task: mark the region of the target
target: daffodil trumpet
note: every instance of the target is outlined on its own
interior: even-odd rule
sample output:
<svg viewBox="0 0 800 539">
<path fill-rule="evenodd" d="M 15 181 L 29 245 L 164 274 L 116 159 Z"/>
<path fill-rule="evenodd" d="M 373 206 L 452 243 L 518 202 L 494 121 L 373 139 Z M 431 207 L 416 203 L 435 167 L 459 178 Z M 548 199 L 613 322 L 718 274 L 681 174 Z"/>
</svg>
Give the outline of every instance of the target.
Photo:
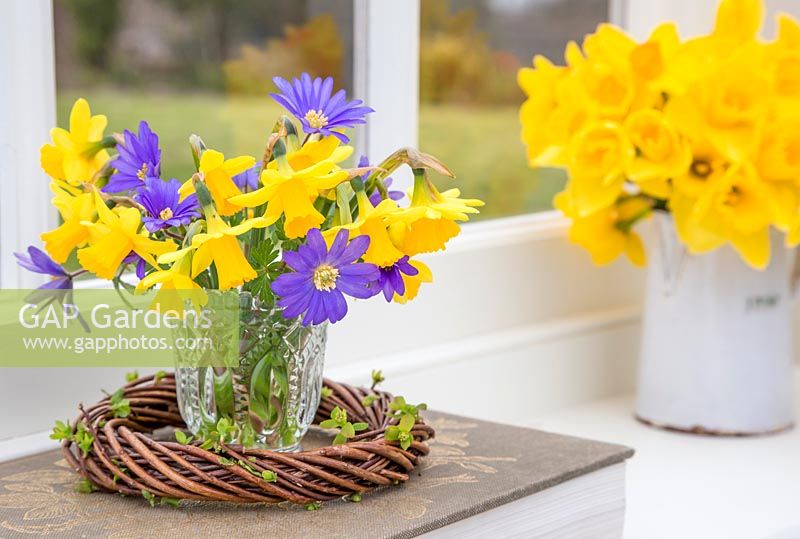
<svg viewBox="0 0 800 539">
<path fill-rule="evenodd" d="M 786 232 L 787 247 L 800 244 L 800 85 L 796 75 L 800 52 L 800 23 L 786 14 L 779 18 L 777 36 L 767 43 L 759 38 L 764 11 L 764 0 L 721 0 L 713 29 L 706 35 L 682 40 L 673 22 L 660 25 L 645 39 L 638 42 L 614 25 L 602 24 L 580 44 L 571 41 L 565 48 L 566 66 L 561 67 L 540 56 L 518 74 L 518 83 L 527 97 L 520 109 L 521 133 L 531 167 L 554 166 L 565 169 L 568 179 L 565 190 L 556 196 L 555 204 L 572 222 L 570 238 L 588 250 L 597 264 L 608 264 L 624 253 L 636 264 L 644 263 L 644 251 L 632 229 L 654 211 L 671 212 L 678 237 L 690 253 L 701 254 L 729 244 L 749 266 L 763 270 L 770 262 L 770 229 Z M 640 206 L 642 211 L 630 213 L 630 209 Z"/>
</svg>

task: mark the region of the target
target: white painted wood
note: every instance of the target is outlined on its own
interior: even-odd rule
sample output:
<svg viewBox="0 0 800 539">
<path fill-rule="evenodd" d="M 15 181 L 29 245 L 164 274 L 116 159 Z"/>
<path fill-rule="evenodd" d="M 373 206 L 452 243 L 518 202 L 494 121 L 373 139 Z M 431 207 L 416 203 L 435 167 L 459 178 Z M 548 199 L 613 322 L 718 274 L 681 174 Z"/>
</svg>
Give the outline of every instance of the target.
<svg viewBox="0 0 800 539">
<path fill-rule="evenodd" d="M 678 25 L 681 36 L 685 38 L 707 33 L 712 29 L 715 14 L 718 2 L 714 0 L 623 0 L 622 14 L 622 26 L 637 39 L 645 39 L 654 28 L 665 21 L 675 21 Z"/>
<path fill-rule="evenodd" d="M 627 506 L 624 538 L 629 539 L 717 539 L 795 539 L 800 536 L 800 514 L 798 510 L 798 486 L 800 482 L 800 461 L 797 457 L 800 446 L 800 429 L 796 428 L 776 435 L 738 438 L 713 437 L 679 434 L 649 427 L 637 422 L 630 413 L 634 402 L 633 395 L 625 395 L 547 413 L 528 421 L 525 426 L 571 435 L 623 444 L 636 449 L 635 455 L 627 461 Z M 795 388 L 800 389 L 800 369 L 794 373 Z"/>
<path fill-rule="evenodd" d="M 355 54 L 355 81 L 356 95 L 377 111 L 368 118 L 368 125 L 361 130 L 361 147 L 375 164 L 399 148 L 407 146 L 417 147 L 418 137 L 419 83 L 419 0 L 402 0 L 384 1 L 354 0 Z M 410 171 L 406 169 L 392 175 L 398 187 L 404 189 L 410 186 L 412 178 Z"/>
<path fill-rule="evenodd" d="M 425 402 L 435 409 L 494 421 L 522 423 L 549 411 L 632 390 L 639 328 L 638 308 L 630 307 L 608 312 L 597 312 L 458 340 L 394 355 L 380 356 L 374 354 L 356 363 L 342 363 L 342 357 L 328 357 L 326 376 L 350 383 L 367 384 L 372 369 L 382 369 L 387 377 L 386 388 L 415 402 Z M 38 402 L 23 414 L 5 414 L 0 421 L 0 440 L 51 429 L 55 419 L 67 419 L 73 416 L 78 402 L 91 403 L 101 397 L 101 388 L 111 391 L 122 383 L 126 369 L 18 369 L 9 377 L 0 372 L 0 407 L 11 410 L 20 402 Z M 30 453 L 52 447 L 45 435 L 0 442 L 0 461 L 6 451 L 21 457 L 20 449 Z M 140 369 L 140 375 L 153 371 Z M 39 445 L 30 445 L 38 439 Z"/>
<path fill-rule="evenodd" d="M 0 87 L 0 204 L 0 283 L 4 288 L 34 286 L 43 283 L 42 277 L 23 272 L 16 264 L 13 252 L 22 251 L 29 245 L 40 245 L 39 234 L 53 227 L 56 222 L 56 213 L 47 203 L 50 197 L 47 178 L 39 166 L 39 147 L 49 139 L 49 129 L 55 125 L 55 93 L 53 47 L 52 6 L 50 0 L 5 0 L 2 5 L 2 16 L 0 20 L 0 71 L 4 80 Z"/>
<path fill-rule="evenodd" d="M 719 0 L 612 0 L 612 14 L 617 13 L 619 22 L 636 38 L 645 38 L 654 27 L 665 21 L 675 21 L 678 25 L 681 37 L 692 37 L 712 31 Z M 796 0 L 765 0 L 765 17 L 762 33 L 763 38 L 771 39 L 775 36 L 775 16 L 782 11 L 796 17 L 800 16 L 800 3 Z"/>
<path fill-rule="evenodd" d="M 701 256 L 690 256 L 677 238 L 672 220 L 668 215 L 658 214 L 661 243 L 650 250 L 636 411 L 639 416 L 654 423 L 684 429 L 700 428 L 714 432 L 759 433 L 784 428 L 794 421 L 793 390 L 791 376 L 793 367 L 792 314 L 794 299 L 790 284 L 792 255 L 783 247 L 782 234 L 773 233 L 771 264 L 763 271 L 757 271 L 743 263 L 733 249 L 727 246 Z"/>
</svg>

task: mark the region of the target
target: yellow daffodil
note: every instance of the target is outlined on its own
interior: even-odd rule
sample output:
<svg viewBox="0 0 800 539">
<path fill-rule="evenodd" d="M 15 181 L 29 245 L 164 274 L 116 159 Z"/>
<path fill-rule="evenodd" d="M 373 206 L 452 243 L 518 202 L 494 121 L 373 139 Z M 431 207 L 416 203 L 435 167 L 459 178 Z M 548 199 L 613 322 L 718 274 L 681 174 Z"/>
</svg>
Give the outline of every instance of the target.
<svg viewBox="0 0 800 539">
<path fill-rule="evenodd" d="M 770 255 L 769 228 L 775 218 L 776 209 L 772 199 L 770 190 L 757 175 L 753 166 L 748 163 L 730 165 L 724 172 L 711 178 L 711 184 L 701 197 L 694 199 L 682 195 L 674 197 L 670 203 L 679 236 L 691 252 L 697 254 L 707 252 L 728 241 L 746 262 L 757 268 L 766 268 Z"/>
<path fill-rule="evenodd" d="M 232 177 L 245 171 L 255 165 L 255 159 L 250 156 L 240 156 L 225 160 L 224 154 L 210 149 L 203 152 L 199 165 L 199 171 L 202 175 L 205 184 L 213 197 L 214 203 L 220 215 L 228 216 L 240 211 L 241 207 L 234 205 L 229 202 L 231 198 L 241 194 Z M 190 179 L 183 184 L 179 191 L 182 200 L 194 192 L 194 182 Z"/>
<path fill-rule="evenodd" d="M 295 152 L 290 160 L 281 141 L 275 146 L 275 164 L 262 171 L 260 180 L 263 187 L 255 191 L 231 198 L 230 202 L 239 207 L 256 207 L 266 203 L 265 220 L 267 226 L 278 220 L 281 215 L 285 215 L 284 231 L 289 238 L 303 238 L 310 229 L 319 227 L 324 221 L 324 216 L 314 207 L 313 202 L 322 194 L 334 188 L 349 177 L 349 173 L 339 168 L 336 164 L 352 152 L 352 148 L 344 147 L 339 151 L 331 150 L 327 157 L 314 162 L 332 146 L 332 142 L 323 139 L 324 143 L 319 143 L 305 152 Z M 292 163 L 303 167 L 296 170 Z"/>
<path fill-rule="evenodd" d="M 353 154 L 353 147 L 346 145 L 342 146 L 338 138 L 334 136 L 328 136 L 316 141 L 309 141 L 298 149 L 290 151 L 286 154 L 286 159 L 293 170 L 300 171 L 308 168 L 322 161 L 329 161 L 335 164 L 339 164 Z M 267 168 L 278 169 L 278 159 L 270 161 Z"/>
<path fill-rule="evenodd" d="M 590 116 L 605 119 L 621 119 L 628 113 L 636 97 L 636 89 L 628 58 L 637 44 L 620 29 L 608 24 L 601 24 L 594 34 L 587 35 L 583 43 L 583 51 L 586 56 L 581 55 L 576 45 L 570 43 L 567 48 L 566 59 L 572 70 L 570 80 L 583 90 L 584 105 Z"/>
<path fill-rule="evenodd" d="M 213 263 L 215 267 L 219 290 L 227 290 L 238 286 L 258 276 L 245 257 L 237 237 L 255 228 L 262 228 L 271 224 L 262 217 L 248 219 L 232 227 L 222 219 L 215 208 L 208 190 L 204 184 L 198 183 L 195 188 L 205 216 L 205 232 L 192 235 L 190 246 L 158 258 L 159 263 L 168 264 L 185 257 L 188 252 L 193 251 L 191 266 L 191 279 L 195 278 Z"/>
<path fill-rule="evenodd" d="M 521 138 L 527 149 L 527 154 L 530 166 L 564 165 L 566 162 L 565 149 L 573 133 L 579 130 L 586 117 L 586 113 L 577 106 L 577 97 L 568 95 L 569 91 L 576 92 L 576 87 L 563 84 L 567 73 L 566 68 L 554 65 L 543 56 L 537 55 L 533 61 L 533 68 L 526 67 L 518 71 L 518 84 L 526 95 L 526 99 L 520 109 L 520 119 L 522 127 Z"/>
<path fill-rule="evenodd" d="M 419 271 L 416 275 L 410 275 L 404 274 L 402 275 L 405 288 L 405 292 L 401 295 L 395 293 L 392 300 L 397 303 L 404 304 L 412 300 L 417 296 L 422 283 L 429 283 L 433 282 L 433 278 L 432 273 L 428 266 L 417 260 L 409 260 L 408 263 Z"/>
<path fill-rule="evenodd" d="M 88 221 L 93 221 L 95 214 L 95 200 L 92 193 L 85 193 L 75 196 L 54 184 L 51 184 L 51 190 L 55 193 L 52 203 L 58 210 L 63 221 L 61 225 L 54 230 L 41 234 L 45 249 L 54 260 L 59 263 L 64 263 L 74 248 L 83 246 L 89 238 L 89 229 L 84 223 Z"/>
<path fill-rule="evenodd" d="M 570 144 L 568 167 L 570 178 L 567 189 L 569 190 L 578 215 L 585 216 L 612 205 L 622 192 L 625 179 L 625 170 L 629 168 L 635 156 L 635 150 L 625 130 L 618 124 L 611 122 L 592 123 L 575 136 Z"/>
<path fill-rule="evenodd" d="M 642 191 L 657 198 L 667 199 L 671 192 L 670 179 L 684 175 L 692 162 L 691 148 L 669 123 L 662 112 L 651 109 L 642 109 L 630 115 L 624 124 L 625 130 L 636 151 L 636 155 L 629 162 L 626 172 L 627 178 L 638 184 Z"/>
<path fill-rule="evenodd" d="M 192 279 L 191 274 L 192 257 L 189 250 L 182 250 L 175 255 L 173 264 L 167 270 L 159 269 L 149 274 L 137 284 L 137 291 L 147 290 L 158 284 L 162 285 L 153 302 L 160 312 L 172 311 L 183 312 L 185 301 L 190 300 L 196 308 L 207 303 L 207 295 L 203 288 Z"/>
<path fill-rule="evenodd" d="M 176 244 L 171 241 L 158 241 L 150 239 L 145 229 L 140 232 L 141 224 L 141 214 L 137 208 L 117 207 L 114 212 L 108 208 L 96 189 L 94 195 L 98 219 L 98 223 L 83 222 L 85 226 L 100 230 L 90 246 L 78 250 L 78 259 L 82 267 L 102 278 L 111 280 L 125 257 L 133 251 L 154 267 L 157 266 L 155 257 L 176 250 Z"/>
<path fill-rule="evenodd" d="M 669 67 L 680 45 L 680 40 L 675 23 L 665 23 L 656 27 L 645 42 L 636 45 L 631 52 L 629 57 L 631 69 L 635 80 L 640 87 L 636 100 L 633 106 L 635 110 L 648 107 L 658 107 L 662 105 L 664 93 L 672 93 L 679 88 L 679 83 L 672 78 Z"/>
<path fill-rule="evenodd" d="M 421 253 L 432 252 L 444 249 L 446 243 L 461 231 L 457 221 L 467 221 L 469 214 L 480 213 L 476 208 L 485 205 L 482 201 L 475 199 L 461 199 L 459 189 L 452 189 L 439 193 L 424 174 L 415 174 L 413 190 L 410 195 L 411 203 L 407 208 L 399 208 L 387 216 L 390 236 L 394 244 L 402 253 L 411 256 Z"/>
<path fill-rule="evenodd" d="M 767 46 L 767 54 L 769 59 L 772 82 L 776 98 L 776 115 L 781 119 L 789 117 L 796 118 L 800 115 L 800 24 L 790 16 L 781 13 L 778 18 L 778 25 L 777 38 L 774 43 Z"/>
<path fill-rule="evenodd" d="M 722 0 L 719 5 L 716 16 L 715 24 L 711 37 L 724 41 L 730 46 L 740 45 L 755 40 L 763 22 L 764 14 L 763 0 Z"/>
<path fill-rule="evenodd" d="M 634 265 L 643 266 L 646 262 L 646 256 L 641 238 L 632 229 L 634 224 L 651 213 L 651 202 L 643 197 L 624 197 L 612 205 L 601 209 L 589 215 L 581 215 L 569 192 L 562 192 L 554 199 L 554 205 L 573 221 L 568 235 L 570 241 L 586 249 L 590 254 L 594 263 L 600 265 L 610 264 L 624 253 Z"/>
<path fill-rule="evenodd" d="M 693 141 L 706 141 L 727 158 L 734 161 L 742 161 L 752 154 L 757 143 L 757 137 L 767 118 L 767 112 L 772 93 L 771 86 L 761 66 L 765 60 L 763 49 L 755 44 L 744 46 L 714 69 L 706 68 L 706 74 L 690 86 L 686 92 L 670 98 L 665 109 L 670 121 L 679 128 L 683 135 Z"/>
<path fill-rule="evenodd" d="M 382 267 L 390 266 L 404 255 L 392 242 L 387 227 L 387 217 L 398 210 L 397 204 L 391 200 L 382 200 L 378 206 L 374 207 L 364 191 L 360 190 L 356 193 L 358 205 L 358 216 L 356 222 L 335 227 L 324 232 L 323 236 L 329 244 L 333 242 L 337 232 L 342 228 L 349 229 L 351 239 L 364 234 L 370 238 L 369 246 L 363 257 L 364 261 Z"/>
<path fill-rule="evenodd" d="M 103 132 L 107 124 L 107 118 L 103 115 L 92 116 L 88 102 L 81 97 L 74 104 L 70 114 L 69 131 L 57 127 L 50 130 L 52 144 L 44 144 L 41 149 L 41 165 L 44 171 L 55 180 L 63 180 L 72 185 L 92 182 L 95 175 L 109 159 L 109 155 L 103 146 Z"/>
</svg>

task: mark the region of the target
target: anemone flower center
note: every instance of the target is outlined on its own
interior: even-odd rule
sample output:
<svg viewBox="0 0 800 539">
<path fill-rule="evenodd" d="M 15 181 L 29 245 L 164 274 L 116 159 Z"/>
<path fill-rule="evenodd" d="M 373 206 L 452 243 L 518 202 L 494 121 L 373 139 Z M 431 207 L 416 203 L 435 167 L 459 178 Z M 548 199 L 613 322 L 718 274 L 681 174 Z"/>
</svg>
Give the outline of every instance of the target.
<svg viewBox="0 0 800 539">
<path fill-rule="evenodd" d="M 159 215 L 160 219 L 165 220 L 171 219 L 172 218 L 174 214 L 171 208 L 167 207 L 161 211 Z"/>
<path fill-rule="evenodd" d="M 328 264 L 322 264 L 316 268 L 313 275 L 313 283 L 316 288 L 321 291 L 330 291 L 336 288 L 336 281 L 339 275 L 339 270 L 336 268 Z"/>
<path fill-rule="evenodd" d="M 139 179 L 143 181 L 144 181 L 147 176 L 148 170 L 148 168 L 147 163 L 142 163 L 142 165 L 140 169 L 137 173 L 138 180 Z"/>
<path fill-rule="evenodd" d="M 305 118 L 308 122 L 311 127 L 317 129 L 324 127 L 328 124 L 328 118 L 323 114 L 322 110 L 315 110 L 311 109 L 306 113 Z"/>
</svg>

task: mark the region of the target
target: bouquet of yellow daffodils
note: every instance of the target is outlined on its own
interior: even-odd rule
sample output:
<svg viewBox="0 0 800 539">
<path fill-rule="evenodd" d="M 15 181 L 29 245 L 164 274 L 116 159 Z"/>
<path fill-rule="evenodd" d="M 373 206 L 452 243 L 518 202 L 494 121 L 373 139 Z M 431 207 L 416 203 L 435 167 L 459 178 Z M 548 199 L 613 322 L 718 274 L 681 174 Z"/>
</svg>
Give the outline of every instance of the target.
<svg viewBox="0 0 800 539">
<path fill-rule="evenodd" d="M 460 198 L 458 189 L 439 192 L 427 176 L 429 171 L 452 175 L 439 160 L 411 149 L 400 150 L 375 168 L 363 157 L 356 168 L 340 167 L 353 151 L 344 130 L 364 123 L 371 109 L 358 100 L 347 101 L 343 90 L 333 93 L 333 79 L 313 79 L 305 73 L 297 80 L 274 79 L 278 91 L 271 96 L 296 119 L 283 116 L 273 128 L 260 161 L 250 156 L 227 158 L 194 135 L 189 139 L 197 172 L 184 181 L 162 178 L 159 139 L 144 120 L 137 130 L 105 137 L 106 116 L 91 114 L 88 103 L 80 98 L 71 110 L 69 130 L 53 128 L 52 142 L 41 147 L 41 165 L 52 180 L 53 203 L 62 216 L 62 225 L 41 235 L 46 253 L 34 247 L 16 255 L 24 268 L 53 277 L 44 287 L 69 290 L 75 277 L 86 272 L 124 285 L 123 276 L 136 274 L 138 291 L 154 287 L 203 294 L 206 289 L 247 291 L 268 306 L 276 305 L 287 318 L 301 317 L 305 325 L 337 322 L 348 312 L 345 296 L 365 299 L 382 293 L 386 301 L 405 302 L 415 297 L 422 282 L 432 281 L 431 272 L 415 255 L 440 250 L 459 232 L 458 222 L 467 220 L 483 202 Z M 404 164 L 413 168 L 414 184 L 408 194 L 391 190 L 390 172 Z M 63 265 L 75 250 L 80 269 L 69 271 Z"/>
<path fill-rule="evenodd" d="M 570 41 L 565 50 L 566 67 L 556 66 L 541 56 L 534 57 L 533 68 L 521 68 L 517 79 L 527 97 L 520 111 L 523 138 L 531 166 L 565 167 L 569 179 L 565 190 L 556 196 L 554 205 L 572 220 L 570 239 L 588 250 L 596 264 L 609 263 L 624 253 L 635 265 L 645 264 L 645 250 L 633 227 L 655 211 L 671 212 L 679 238 L 691 253 L 704 253 L 729 243 L 751 267 L 764 268 L 770 260 L 770 227 L 786 232 L 787 246 L 800 244 L 800 25 L 788 15 L 779 16 L 777 38 L 769 43 L 758 40 L 764 9 L 762 0 L 722 0 L 711 34 L 682 41 L 673 22 L 660 25 L 643 43 L 634 40 L 619 29 L 604 23 L 580 45 Z"/>
</svg>

